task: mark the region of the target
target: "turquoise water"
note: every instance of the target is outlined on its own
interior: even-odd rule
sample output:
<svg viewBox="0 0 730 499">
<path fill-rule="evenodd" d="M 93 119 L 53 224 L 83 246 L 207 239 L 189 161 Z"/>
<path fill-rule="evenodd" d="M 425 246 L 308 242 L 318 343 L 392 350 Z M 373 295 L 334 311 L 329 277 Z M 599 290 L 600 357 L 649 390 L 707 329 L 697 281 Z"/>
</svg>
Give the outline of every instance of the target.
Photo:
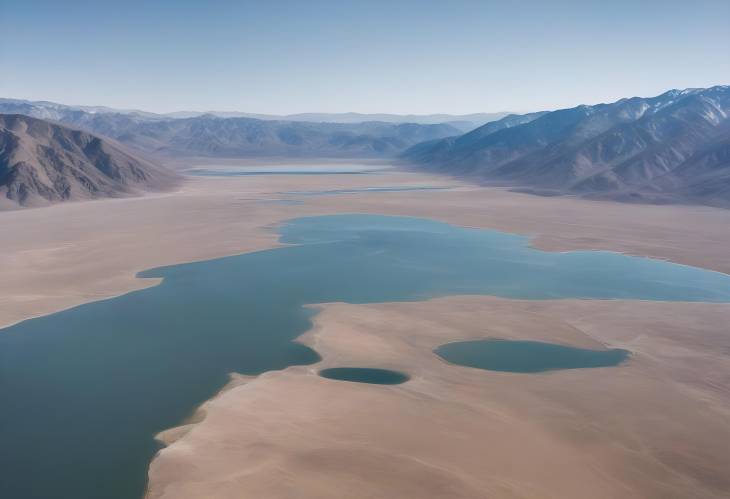
<svg viewBox="0 0 730 499">
<path fill-rule="evenodd" d="M 226 177 L 272 175 L 321 175 L 376 174 L 388 169 L 390 165 L 380 164 L 365 165 L 361 164 L 322 165 L 294 164 L 292 165 L 263 165 L 249 166 L 203 165 L 199 167 L 187 169 L 184 173 L 195 176 L 221 176 Z"/>
<path fill-rule="evenodd" d="M 320 190 L 300 191 L 292 191 L 282 192 L 281 194 L 289 195 L 310 196 L 333 195 L 368 193 L 408 192 L 411 191 L 432 191 L 449 190 L 451 187 L 421 186 L 394 186 L 390 187 L 374 187 L 347 189 Z"/>
<path fill-rule="evenodd" d="M 319 371 L 319 375 L 326 378 L 336 380 L 372 384 L 394 385 L 406 382 L 410 378 L 406 374 L 396 371 L 384 369 L 372 368 L 346 367 L 340 367 L 338 368 L 330 368 Z"/>
<path fill-rule="evenodd" d="M 433 351 L 448 362 L 458 365 L 494 371 L 521 373 L 531 373 L 567 369 L 608 367 L 618 365 L 627 359 L 631 353 L 626 350 L 618 349 L 592 350 L 536 341 L 517 341 L 496 339 L 456 342 L 443 345 Z"/>
<path fill-rule="evenodd" d="M 466 229 L 423 219 L 362 215 L 344 215 L 296 219 L 280 227 L 282 241 L 291 245 L 265 251 L 144 271 L 142 277 L 163 277 L 161 285 L 26 321 L 0 331 L 0 497 L 16 499 L 61 499 L 140 498 L 145 490 L 147 466 L 158 449 L 152 435 L 181 423 L 201 403 L 212 396 L 226 383 L 228 372 L 251 374 L 319 361 L 318 353 L 292 340 L 310 328 L 313 310 L 303 305 L 338 301 L 356 303 L 417 300 L 452 294 L 483 294 L 526 299 L 570 298 L 711 301 L 730 301 L 730 276 L 660 261 L 602 252 L 547 253 L 530 248 L 525 237 L 484 230 Z"/>
<path fill-rule="evenodd" d="M 184 173 L 193 176 L 236 177 L 240 176 L 285 175 L 357 175 L 372 174 L 368 171 L 348 171 L 326 170 L 213 170 L 195 169 L 193 170 L 188 170 Z"/>
</svg>

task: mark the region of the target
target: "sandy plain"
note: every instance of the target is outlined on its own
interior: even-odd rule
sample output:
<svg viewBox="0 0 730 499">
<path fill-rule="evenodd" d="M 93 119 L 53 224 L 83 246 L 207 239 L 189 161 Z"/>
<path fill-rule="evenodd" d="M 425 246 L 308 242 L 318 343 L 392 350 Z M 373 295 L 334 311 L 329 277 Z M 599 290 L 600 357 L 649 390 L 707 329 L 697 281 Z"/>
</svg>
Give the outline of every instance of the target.
<svg viewBox="0 0 730 499">
<path fill-rule="evenodd" d="M 230 387 L 204 406 L 196 423 L 161 435 L 169 444 L 151 464 L 148 497 L 153 498 L 482 498 L 716 498 L 728 496 L 730 481 L 730 305 L 608 301 L 520 301 L 481 297 L 451 297 L 425 302 L 365 305 L 323 304 L 314 329 L 301 338 L 323 356 L 322 364 L 267 373 L 252 380 L 235 378 Z M 535 196 L 464 184 L 450 179 L 410 173 L 386 173 L 370 175 L 262 176 L 188 179 L 177 192 L 145 197 L 78 203 L 0 213 L 4 234 L 0 252 L 0 325 L 5 326 L 20 320 L 156 284 L 154 280 L 136 279 L 134 273 L 148 268 L 276 247 L 275 225 L 285 219 L 316 214 L 364 212 L 428 217 L 461 225 L 490 228 L 530 235 L 534 245 L 545 250 L 605 249 L 655 257 L 730 273 L 730 211 L 700 207 L 634 205 Z M 483 337 L 539 339 L 580 346 L 625 347 L 635 354 L 621 367 L 525 375 L 488 372 L 448 365 L 430 352 L 447 341 Z M 343 365 L 393 368 L 411 373 L 413 380 L 398 386 L 363 385 L 326 380 L 315 375 L 319 368 Z M 396 186 L 454 186 L 442 191 L 375 192 L 319 196 L 290 196 L 282 192 Z"/>
</svg>

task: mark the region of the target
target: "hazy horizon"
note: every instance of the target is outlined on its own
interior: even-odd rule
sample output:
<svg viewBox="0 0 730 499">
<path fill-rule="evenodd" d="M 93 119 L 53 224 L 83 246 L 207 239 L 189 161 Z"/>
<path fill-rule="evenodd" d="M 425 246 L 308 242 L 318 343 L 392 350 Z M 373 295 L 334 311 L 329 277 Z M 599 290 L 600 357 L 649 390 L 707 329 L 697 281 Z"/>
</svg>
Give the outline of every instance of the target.
<svg viewBox="0 0 730 499">
<path fill-rule="evenodd" d="M 349 111 L 333 111 L 329 112 L 314 110 L 291 113 L 265 113 L 253 112 L 243 109 L 188 109 L 184 108 L 167 111 L 155 111 L 132 107 L 117 107 L 102 103 L 88 103 L 63 102 L 46 99 L 31 99 L 0 95 L 0 99 L 4 99 L 35 102 L 46 102 L 64 105 L 71 107 L 108 108 L 119 111 L 148 113 L 166 115 L 166 114 L 199 113 L 245 114 L 278 117 L 325 114 L 340 115 L 352 114 L 357 115 L 382 115 L 405 116 L 436 116 L 441 115 L 457 117 L 484 114 L 490 114 L 513 113 L 518 114 L 547 111 L 552 111 L 570 108 L 585 104 L 589 105 L 610 104 L 624 98 L 636 97 L 643 98 L 651 98 L 672 90 L 686 90 L 696 88 L 710 88 L 718 86 L 726 87 L 730 84 L 720 83 L 713 85 L 709 85 L 705 87 L 667 88 L 655 94 L 649 95 L 633 95 L 620 97 L 614 101 L 582 102 L 560 108 L 540 109 L 526 109 L 516 110 L 512 109 L 494 110 L 476 110 L 471 112 L 461 113 L 438 112 L 440 111 L 417 113 L 399 113 L 387 111 L 373 111 L 369 112 Z"/>
<path fill-rule="evenodd" d="M 239 112 L 280 115 L 310 113 L 460 114 L 540 111 L 613 101 L 630 96 L 653 96 L 673 88 L 705 87 L 730 83 L 730 59 L 721 56 L 730 46 L 725 20 L 730 16 L 730 2 L 710 0 L 692 3 L 674 1 L 633 3 L 624 0 L 598 5 L 568 0 L 555 3 L 533 2 L 506 5 L 496 2 L 457 1 L 446 5 L 439 2 L 286 2 L 160 1 L 150 5 L 137 1 L 123 3 L 74 0 L 62 3 L 42 0 L 32 3 L 0 4 L 0 16 L 5 22 L 0 38 L 0 58 L 6 71 L 0 84 L 2 97 L 155 112 L 197 111 Z"/>
</svg>

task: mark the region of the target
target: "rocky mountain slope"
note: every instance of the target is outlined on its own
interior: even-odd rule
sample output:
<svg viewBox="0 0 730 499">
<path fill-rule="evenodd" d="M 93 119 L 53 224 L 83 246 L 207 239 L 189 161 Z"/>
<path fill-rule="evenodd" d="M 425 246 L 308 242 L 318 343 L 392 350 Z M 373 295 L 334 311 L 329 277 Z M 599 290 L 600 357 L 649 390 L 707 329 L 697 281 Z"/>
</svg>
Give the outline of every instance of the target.
<svg viewBox="0 0 730 499">
<path fill-rule="evenodd" d="M 611 104 L 587 105 L 542 114 L 511 126 L 503 120 L 488 124 L 462 136 L 415 145 L 402 155 L 405 160 L 419 168 L 506 185 L 544 194 L 575 194 L 592 197 L 651 202 L 683 202 L 730 206 L 730 86 L 717 86 L 706 89 L 673 90 L 652 98 L 626 98 Z"/>
<path fill-rule="evenodd" d="M 169 171 L 126 151 L 120 146 L 89 133 L 73 129 L 43 120 L 21 115 L 0 115 L 0 208 L 42 205 L 62 201 L 114 197 L 136 194 L 142 191 L 163 189 L 173 186 L 178 177 Z"/>
</svg>

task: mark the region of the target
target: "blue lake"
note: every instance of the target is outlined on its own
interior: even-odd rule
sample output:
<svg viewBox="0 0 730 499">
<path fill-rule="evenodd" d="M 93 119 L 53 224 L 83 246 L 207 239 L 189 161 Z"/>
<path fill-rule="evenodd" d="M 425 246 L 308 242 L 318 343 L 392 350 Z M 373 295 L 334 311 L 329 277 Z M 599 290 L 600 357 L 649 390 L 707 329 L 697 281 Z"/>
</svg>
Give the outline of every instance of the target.
<svg viewBox="0 0 730 499">
<path fill-rule="evenodd" d="M 364 171 L 343 171 L 321 170 L 279 170 L 275 171 L 265 170 L 241 170 L 237 171 L 219 170 L 204 170 L 189 170 L 185 171 L 186 174 L 194 176 L 232 177 L 243 176 L 257 176 L 280 175 L 358 175 L 369 174 L 372 172 Z"/>
<path fill-rule="evenodd" d="M 289 166 L 283 165 L 270 165 L 244 166 L 206 165 L 185 170 L 185 174 L 196 176 L 233 177 L 242 176 L 283 175 L 352 175 L 375 174 L 386 170 L 390 167 L 386 165 L 341 164 L 323 165 L 293 164 Z"/>
<path fill-rule="evenodd" d="M 628 359 L 630 351 L 620 349 L 587 349 L 536 341 L 514 341 L 498 339 L 489 339 L 448 343 L 433 350 L 437 355 L 450 363 L 468 367 L 494 371 L 520 373 L 531 373 L 569 369 L 608 367 L 616 366 Z"/>
<path fill-rule="evenodd" d="M 438 191 L 452 189 L 449 187 L 425 186 L 388 186 L 384 187 L 371 187 L 347 189 L 318 190 L 302 191 L 289 191 L 280 193 L 286 195 L 309 196 L 334 195 L 368 193 L 410 192 L 408 191 Z"/>
<path fill-rule="evenodd" d="M 376 368 L 352 367 L 337 367 L 320 370 L 319 375 L 325 378 L 342 381 L 372 384 L 394 385 L 403 383 L 409 380 L 409 376 L 400 372 L 391 370 Z"/>
<path fill-rule="evenodd" d="M 483 294 L 522 299 L 558 299 L 563 298 L 669 300 L 730 302 L 730 275 L 654 260 L 604 252 L 547 253 L 530 248 L 526 237 L 485 230 L 466 229 L 423 219 L 364 215 L 342 215 L 296 219 L 280 227 L 281 240 L 289 246 L 214 260 L 153 269 L 139 274 L 143 277 L 162 277 L 161 285 L 20 323 L 0 332 L 0 497 L 16 499 L 61 499 L 141 498 L 145 490 L 147 466 L 159 447 L 152 438 L 157 432 L 179 424 L 199 405 L 223 387 L 230 372 L 252 374 L 319 361 L 318 353 L 292 340 L 309 329 L 314 310 L 303 305 L 339 301 L 357 303 L 419 300 L 453 294 Z"/>
</svg>

